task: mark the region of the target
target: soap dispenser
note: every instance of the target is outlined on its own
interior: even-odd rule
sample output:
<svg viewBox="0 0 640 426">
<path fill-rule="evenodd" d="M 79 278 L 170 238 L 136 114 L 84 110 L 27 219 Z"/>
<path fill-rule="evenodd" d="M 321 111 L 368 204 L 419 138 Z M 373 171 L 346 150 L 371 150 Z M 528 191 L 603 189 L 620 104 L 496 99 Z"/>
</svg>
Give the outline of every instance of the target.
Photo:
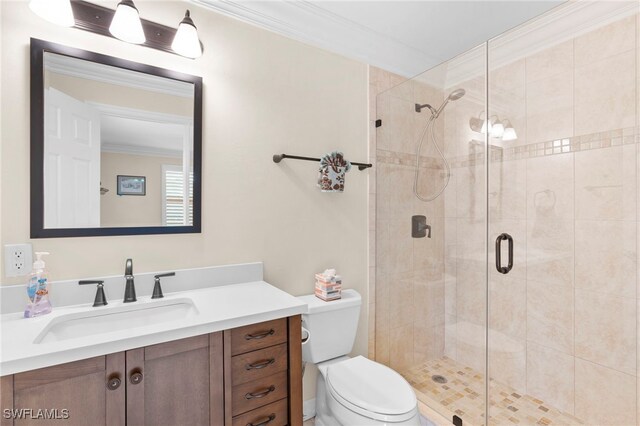
<svg viewBox="0 0 640 426">
<path fill-rule="evenodd" d="M 42 255 L 48 255 L 48 252 L 35 252 L 37 258 L 33 265 L 33 269 L 27 284 L 27 295 L 29 300 L 24 313 L 24 318 L 36 317 L 50 313 L 52 309 L 49 299 L 49 289 L 48 274 L 45 269 L 45 263 L 42 259 Z"/>
</svg>

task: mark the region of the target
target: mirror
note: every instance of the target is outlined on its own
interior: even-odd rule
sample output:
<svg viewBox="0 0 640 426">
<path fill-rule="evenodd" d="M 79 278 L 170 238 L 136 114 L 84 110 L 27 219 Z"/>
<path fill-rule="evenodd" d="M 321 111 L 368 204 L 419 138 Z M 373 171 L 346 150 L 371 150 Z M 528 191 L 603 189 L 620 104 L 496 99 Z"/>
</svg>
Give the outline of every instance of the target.
<svg viewBox="0 0 640 426">
<path fill-rule="evenodd" d="M 201 202 L 201 144 L 202 78 L 82 50 L 67 47 L 32 38 L 31 45 L 31 238 L 200 232 Z"/>
</svg>

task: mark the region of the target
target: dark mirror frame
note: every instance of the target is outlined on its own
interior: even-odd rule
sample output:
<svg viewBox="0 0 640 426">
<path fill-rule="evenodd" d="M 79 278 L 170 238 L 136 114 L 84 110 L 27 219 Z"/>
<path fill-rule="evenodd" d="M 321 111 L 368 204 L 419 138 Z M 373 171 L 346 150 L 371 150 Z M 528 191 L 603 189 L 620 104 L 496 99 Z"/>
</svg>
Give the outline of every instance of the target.
<svg viewBox="0 0 640 426">
<path fill-rule="evenodd" d="M 69 237 L 165 234 L 200 233 L 201 229 L 202 145 L 202 77 L 194 76 L 178 72 L 66 46 L 33 38 L 31 38 L 30 49 L 31 78 L 30 91 L 31 110 L 30 193 L 30 238 L 46 238 Z M 193 224 L 189 226 L 112 227 L 98 228 L 44 228 L 44 61 L 44 52 L 49 52 L 134 71 L 186 82 L 194 84 L 194 121 L 193 144 Z"/>
</svg>

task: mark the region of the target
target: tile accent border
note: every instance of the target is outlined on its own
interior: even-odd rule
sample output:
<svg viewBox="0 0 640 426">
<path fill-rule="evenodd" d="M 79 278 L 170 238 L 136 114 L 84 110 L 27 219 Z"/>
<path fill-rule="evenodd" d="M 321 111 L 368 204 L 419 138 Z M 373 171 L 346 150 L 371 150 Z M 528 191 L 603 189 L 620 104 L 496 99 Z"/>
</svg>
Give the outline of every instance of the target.
<svg viewBox="0 0 640 426">
<path fill-rule="evenodd" d="M 578 136 L 561 138 L 550 141 L 541 142 L 507 148 L 491 145 L 491 162 L 499 162 L 578 152 L 582 151 L 607 148 L 616 146 L 636 144 L 640 144 L 640 126 L 638 126 Z M 376 153 L 378 163 L 392 164 L 413 167 L 415 163 L 415 155 L 378 149 Z M 478 153 L 449 158 L 451 168 L 459 168 L 480 165 L 484 165 L 484 151 Z M 442 163 L 435 157 L 421 157 L 421 167 L 437 169 L 442 168 Z M 474 139 L 468 142 L 482 148 L 484 141 Z"/>
</svg>

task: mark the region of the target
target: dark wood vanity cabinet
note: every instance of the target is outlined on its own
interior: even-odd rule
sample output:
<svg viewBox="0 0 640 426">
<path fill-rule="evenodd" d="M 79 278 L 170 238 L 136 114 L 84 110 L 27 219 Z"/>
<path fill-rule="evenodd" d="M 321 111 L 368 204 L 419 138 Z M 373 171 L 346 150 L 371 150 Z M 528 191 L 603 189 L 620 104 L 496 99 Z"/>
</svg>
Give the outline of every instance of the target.
<svg viewBox="0 0 640 426">
<path fill-rule="evenodd" d="M 125 360 L 124 352 L 67 363 L 60 365 L 2 377 L 2 425 L 32 425 L 56 423 L 106 425 L 123 424 L 124 418 L 125 388 L 122 384 L 112 391 L 106 385 L 113 372 L 123 371 Z M 7 410 L 12 408 L 17 418 L 13 421 Z"/>
<path fill-rule="evenodd" d="M 226 425 L 298 426 L 302 424 L 302 393 L 300 315 L 223 331 L 154 345 L 2 377 L 0 383 L 1 426 L 30 424 L 117 425 Z M 35 418 L 39 410 L 48 410 L 44 416 L 57 416 L 57 420 Z M 23 419 L 11 419 L 7 410 L 22 415 Z"/>
<path fill-rule="evenodd" d="M 126 356 L 127 395 L 126 412 L 126 425 L 221 425 L 223 420 L 223 392 L 222 333 L 218 332 L 127 351 Z"/>
<path fill-rule="evenodd" d="M 302 371 L 301 348 L 301 327 L 300 316 L 270 321 L 224 331 L 224 363 L 231 368 L 225 368 L 225 426 L 254 426 L 261 425 L 278 426 L 302 424 Z"/>
</svg>

